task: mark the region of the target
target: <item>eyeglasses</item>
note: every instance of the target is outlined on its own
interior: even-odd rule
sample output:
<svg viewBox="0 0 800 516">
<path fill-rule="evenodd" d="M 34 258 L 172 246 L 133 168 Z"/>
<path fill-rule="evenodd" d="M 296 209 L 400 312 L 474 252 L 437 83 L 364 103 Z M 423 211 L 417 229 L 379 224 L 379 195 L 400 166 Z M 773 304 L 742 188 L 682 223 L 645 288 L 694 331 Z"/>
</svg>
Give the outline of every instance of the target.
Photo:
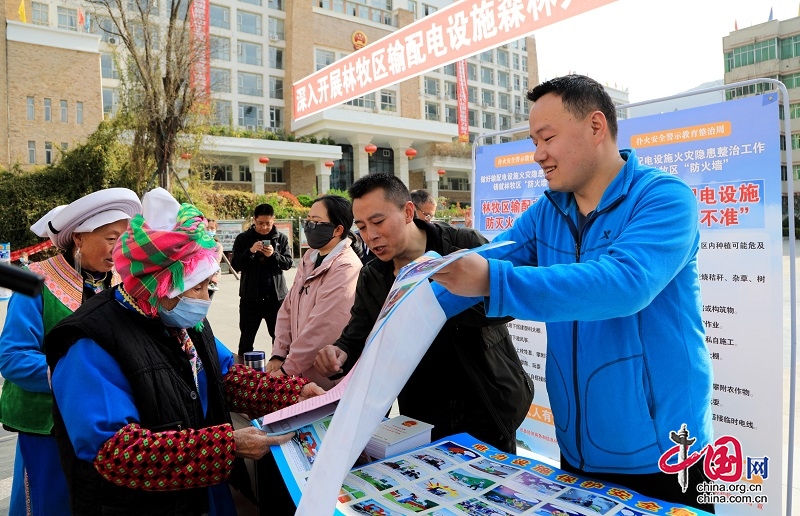
<svg viewBox="0 0 800 516">
<path fill-rule="evenodd" d="M 329 222 L 320 222 L 311 220 L 307 220 L 302 222 L 304 230 L 313 230 L 318 226 L 333 226 L 333 224 Z"/>
<path fill-rule="evenodd" d="M 258 227 L 269 227 L 273 225 L 275 223 L 273 222 L 266 222 L 254 221 L 254 225 Z"/>
<path fill-rule="evenodd" d="M 433 213 L 430 213 L 426 212 L 420 208 L 416 206 L 416 211 L 423 216 L 419 217 L 427 221 L 431 221 L 433 217 Z"/>
</svg>

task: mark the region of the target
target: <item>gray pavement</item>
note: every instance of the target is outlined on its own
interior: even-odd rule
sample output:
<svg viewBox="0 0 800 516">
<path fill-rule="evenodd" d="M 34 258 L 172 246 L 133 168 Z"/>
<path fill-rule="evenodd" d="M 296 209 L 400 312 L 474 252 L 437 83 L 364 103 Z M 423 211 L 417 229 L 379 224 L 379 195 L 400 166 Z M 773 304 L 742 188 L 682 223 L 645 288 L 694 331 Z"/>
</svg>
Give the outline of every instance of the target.
<svg viewBox="0 0 800 516">
<path fill-rule="evenodd" d="M 232 274 L 227 273 L 220 276 L 220 290 L 215 294 L 208 317 L 215 334 L 234 354 L 238 347 L 239 330 L 238 325 L 238 292 L 239 282 Z M 789 309 L 790 304 L 788 240 L 784 239 L 783 253 L 784 265 L 784 290 L 783 294 L 785 359 L 784 382 L 784 421 L 783 436 L 784 460 L 788 455 L 789 391 L 790 384 L 789 345 L 790 340 Z M 0 429 L 0 516 L 7 516 L 11 484 L 11 480 L 16 441 L 16 436 Z M 792 514 L 800 515 L 800 439 L 795 435 L 795 457 L 793 487 Z M 264 322 L 256 336 L 255 349 L 265 351 L 268 357 L 271 353 L 271 342 Z M 5 321 L 7 302 L 0 302 L 0 325 Z M 785 514 L 785 507 L 779 514 L 776 506 L 771 503 L 769 508 L 776 508 L 765 512 L 765 516 Z M 297 270 L 293 268 L 286 273 L 287 284 L 292 285 Z M 241 506 L 240 514 L 255 514 L 250 507 Z M 800 433 L 800 418 L 796 417 L 795 422 L 796 433 Z M 798 252 L 800 252 L 800 242 L 798 242 Z M 0 389 L 2 385 L 2 377 L 0 377 Z M 783 478 L 787 478 L 784 469 Z"/>
</svg>

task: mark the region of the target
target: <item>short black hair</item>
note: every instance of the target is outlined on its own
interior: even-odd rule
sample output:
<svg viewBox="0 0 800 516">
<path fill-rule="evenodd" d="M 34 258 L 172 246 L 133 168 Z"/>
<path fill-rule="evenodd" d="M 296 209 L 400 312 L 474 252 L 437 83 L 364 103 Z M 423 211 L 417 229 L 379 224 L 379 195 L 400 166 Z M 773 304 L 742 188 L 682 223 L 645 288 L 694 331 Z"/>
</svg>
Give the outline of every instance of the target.
<svg viewBox="0 0 800 516">
<path fill-rule="evenodd" d="M 400 179 L 393 175 L 385 173 L 374 173 L 361 178 L 354 182 L 348 190 L 351 199 L 355 200 L 377 189 L 383 189 L 385 199 L 391 201 L 397 206 L 402 209 L 411 198 L 408 188 Z"/>
<path fill-rule="evenodd" d="M 322 202 L 325 207 L 330 222 L 336 226 L 343 225 L 344 231 L 341 237 L 343 239 L 347 236 L 353 224 L 354 218 L 352 211 L 352 204 L 344 197 L 336 195 L 325 195 L 315 199 L 311 205 Z"/>
<path fill-rule="evenodd" d="M 268 204 L 260 204 L 255 207 L 253 217 L 256 218 L 260 216 L 274 216 L 274 209 L 272 205 Z"/>
<path fill-rule="evenodd" d="M 577 117 L 582 119 L 594 111 L 601 111 L 606 118 L 611 136 L 616 141 L 618 129 L 616 113 L 616 107 L 611 98 L 601 84 L 587 76 L 572 74 L 555 78 L 540 84 L 528 91 L 526 96 L 529 101 L 534 102 L 548 93 L 552 93 L 560 98 L 566 110 Z"/>
<path fill-rule="evenodd" d="M 430 202 L 436 204 L 436 200 L 427 190 L 421 189 L 417 189 L 410 192 L 411 199 L 415 206 L 419 207 L 423 204 Z"/>
</svg>

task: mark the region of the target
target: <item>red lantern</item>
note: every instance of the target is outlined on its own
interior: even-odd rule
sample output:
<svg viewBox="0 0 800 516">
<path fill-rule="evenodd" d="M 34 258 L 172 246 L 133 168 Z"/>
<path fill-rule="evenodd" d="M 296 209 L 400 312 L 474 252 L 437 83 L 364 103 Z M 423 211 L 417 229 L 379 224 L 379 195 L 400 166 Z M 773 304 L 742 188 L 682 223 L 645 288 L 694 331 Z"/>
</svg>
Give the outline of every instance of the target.
<svg viewBox="0 0 800 516">
<path fill-rule="evenodd" d="M 405 155 L 410 159 L 414 158 L 417 155 L 417 151 L 413 148 L 409 148 L 405 151 Z"/>
<path fill-rule="evenodd" d="M 324 164 L 326 167 L 331 168 L 335 165 L 334 161 L 326 161 Z"/>
<path fill-rule="evenodd" d="M 190 160 L 193 154 L 186 152 L 180 155 L 181 159 L 186 160 Z"/>
<path fill-rule="evenodd" d="M 369 143 L 371 144 L 367 144 L 364 149 L 370 156 L 377 150 L 377 146 L 375 144 Z"/>
<path fill-rule="evenodd" d="M 270 159 L 266 156 L 260 156 L 258 162 L 265 165 L 269 163 Z"/>
<path fill-rule="evenodd" d="M 439 169 L 437 172 L 439 176 L 444 176 L 446 173 L 447 172 L 443 169 Z"/>
</svg>

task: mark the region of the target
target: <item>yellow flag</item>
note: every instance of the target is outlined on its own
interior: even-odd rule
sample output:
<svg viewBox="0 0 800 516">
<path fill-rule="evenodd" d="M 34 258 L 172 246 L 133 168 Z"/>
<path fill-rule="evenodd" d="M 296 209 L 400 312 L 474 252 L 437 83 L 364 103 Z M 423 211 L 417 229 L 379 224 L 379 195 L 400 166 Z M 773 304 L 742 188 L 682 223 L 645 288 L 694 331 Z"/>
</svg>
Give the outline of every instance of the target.
<svg viewBox="0 0 800 516">
<path fill-rule="evenodd" d="M 27 23 L 25 7 L 25 0 L 21 0 L 18 12 L 20 19 L 23 23 Z"/>
</svg>

